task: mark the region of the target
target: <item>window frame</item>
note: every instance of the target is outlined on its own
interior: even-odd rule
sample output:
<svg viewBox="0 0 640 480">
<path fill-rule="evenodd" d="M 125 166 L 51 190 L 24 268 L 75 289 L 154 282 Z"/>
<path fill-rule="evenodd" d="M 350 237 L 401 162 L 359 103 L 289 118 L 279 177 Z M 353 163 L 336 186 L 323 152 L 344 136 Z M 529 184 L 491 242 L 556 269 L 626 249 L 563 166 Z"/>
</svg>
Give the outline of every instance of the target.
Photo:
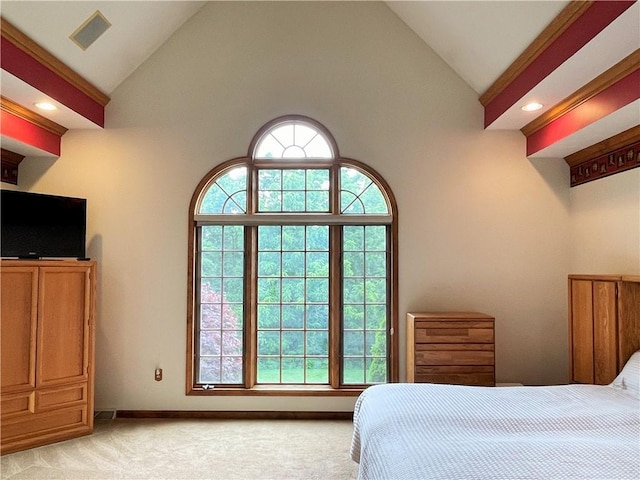
<svg viewBox="0 0 640 480">
<path fill-rule="evenodd" d="M 329 131 L 315 120 L 300 115 L 287 115 L 268 122 L 253 137 L 247 155 L 226 161 L 211 169 L 200 181 L 193 194 L 189 205 L 188 236 L 187 344 L 186 359 L 186 395 L 207 395 L 347 396 L 358 395 L 371 384 L 353 384 L 341 385 L 340 366 L 334 364 L 341 361 L 341 289 L 332 285 L 333 272 L 338 272 L 342 267 L 340 255 L 342 225 L 387 225 L 388 287 L 389 332 L 387 337 L 388 359 L 388 383 L 399 382 L 398 325 L 398 247 L 397 243 L 398 217 L 396 201 L 386 181 L 374 170 L 362 162 L 341 156 L 336 143 Z M 253 361 L 257 356 L 257 305 L 255 284 L 257 280 L 257 227 L 264 224 L 283 225 L 291 224 L 312 225 L 329 225 L 329 257 L 330 267 L 329 306 L 329 385 L 309 384 L 257 384 L 257 364 Z M 245 319 L 243 384 L 228 386 L 212 386 L 196 383 L 198 346 L 197 309 L 199 304 L 198 267 L 199 227 L 208 223 L 214 225 L 245 225 L 245 253 L 255 251 L 256 255 L 245 255 L 244 290 L 250 297 L 246 304 Z M 210 185 L 226 171 L 239 166 L 247 166 L 247 176 L 254 175 L 253 181 L 257 183 L 257 173 L 260 168 L 286 169 L 317 168 L 329 169 L 330 180 L 334 186 L 330 191 L 329 210 L 336 213 L 301 212 L 198 215 L 199 207 Z M 333 154 L 333 158 L 313 159 L 270 159 L 254 158 L 254 153 L 263 135 L 278 126 L 292 121 L 306 123 L 320 132 L 328 142 Z M 340 171 L 342 167 L 354 168 L 372 179 L 386 198 L 389 208 L 389 215 L 368 215 L 340 214 Z M 247 192 L 247 212 L 256 212 L 257 188 Z"/>
</svg>

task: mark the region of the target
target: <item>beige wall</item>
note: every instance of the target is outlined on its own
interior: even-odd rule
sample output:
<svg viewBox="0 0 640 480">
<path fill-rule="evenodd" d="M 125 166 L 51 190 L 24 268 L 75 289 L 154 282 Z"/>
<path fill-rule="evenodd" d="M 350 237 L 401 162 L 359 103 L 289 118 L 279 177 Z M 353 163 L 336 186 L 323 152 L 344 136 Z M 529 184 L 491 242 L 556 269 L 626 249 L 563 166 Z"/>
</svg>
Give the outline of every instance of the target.
<svg viewBox="0 0 640 480">
<path fill-rule="evenodd" d="M 640 169 L 633 169 L 626 172 L 575 187 L 571 189 L 571 236 L 573 248 L 571 250 L 571 273 L 604 274 L 602 273 L 640 274 Z"/>
<path fill-rule="evenodd" d="M 63 137 L 62 155 L 56 162 L 32 158 L 21 164 L 21 188 L 39 191 L 88 197 L 88 254 L 99 261 L 96 408 L 140 409 L 343 410 L 351 408 L 355 398 L 185 397 L 187 211 L 190 198 L 200 179 L 217 163 L 245 154 L 252 137 L 265 122 L 286 113 L 306 114 L 324 124 L 335 136 L 342 155 L 364 161 L 381 173 L 394 191 L 399 205 L 401 342 L 404 338 L 404 314 L 416 310 L 477 310 L 497 316 L 497 380 L 533 383 L 560 383 L 567 379 L 566 275 L 571 270 L 568 167 L 561 160 L 527 160 L 524 138 L 519 132 L 484 131 L 478 96 L 383 4 L 370 2 L 336 3 L 209 3 L 113 93 L 104 131 L 71 131 Z M 159 383 L 152 380 L 155 366 L 163 367 L 165 379 Z"/>
</svg>

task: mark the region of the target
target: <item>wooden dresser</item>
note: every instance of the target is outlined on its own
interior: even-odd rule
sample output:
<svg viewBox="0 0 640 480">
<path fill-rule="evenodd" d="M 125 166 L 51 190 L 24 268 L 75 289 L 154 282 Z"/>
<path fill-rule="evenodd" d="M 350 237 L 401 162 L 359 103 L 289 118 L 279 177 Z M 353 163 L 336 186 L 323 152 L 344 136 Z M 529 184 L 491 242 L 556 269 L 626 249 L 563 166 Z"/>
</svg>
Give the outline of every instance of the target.
<svg viewBox="0 0 640 480">
<path fill-rule="evenodd" d="M 569 306 L 569 327 L 570 379 L 572 383 L 607 384 L 612 382 L 631 355 L 640 348 L 640 276 L 604 275 L 569 275 L 568 280 Z"/>
<path fill-rule="evenodd" d="M 0 449 L 3 454 L 92 433 L 93 426 L 95 285 L 96 265 L 91 261 L 23 261 L 3 260 L 0 265 L 1 285 L 1 379 L 0 390 L 2 423 Z"/>
<path fill-rule="evenodd" d="M 482 313 L 468 312 L 431 312 L 427 313 L 407 313 L 407 381 L 411 382 L 495 386 L 495 352 L 494 317 Z"/>
</svg>

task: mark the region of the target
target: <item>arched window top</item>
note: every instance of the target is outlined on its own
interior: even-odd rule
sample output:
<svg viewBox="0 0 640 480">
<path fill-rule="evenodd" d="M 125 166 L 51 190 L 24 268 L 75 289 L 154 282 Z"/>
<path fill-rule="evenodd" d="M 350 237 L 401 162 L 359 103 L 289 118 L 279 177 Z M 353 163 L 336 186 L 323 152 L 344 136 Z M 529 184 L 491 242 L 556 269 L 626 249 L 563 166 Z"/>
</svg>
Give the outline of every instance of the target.
<svg viewBox="0 0 640 480">
<path fill-rule="evenodd" d="M 191 199 L 188 265 L 189 300 L 187 350 L 187 394 L 283 394 L 323 395 L 359 391 L 372 384 L 398 380 L 398 335 L 397 280 L 397 206 L 388 184 L 375 170 L 360 161 L 342 157 L 330 132 L 313 118 L 287 115 L 268 122 L 254 136 L 245 155 L 217 165 L 202 178 Z"/>
<path fill-rule="evenodd" d="M 322 127 L 303 117 L 286 117 L 281 120 L 277 120 L 265 126 L 258 134 L 252 153 L 253 159 L 278 159 L 293 160 L 316 159 L 334 159 L 337 155 L 333 142 L 328 132 L 323 131 Z"/>
<path fill-rule="evenodd" d="M 234 221 L 242 221 L 237 217 L 244 216 L 249 217 L 281 215 L 313 217 L 330 215 L 351 217 L 351 222 L 360 217 L 365 222 L 391 223 L 395 204 L 387 185 L 377 173 L 361 162 L 340 157 L 337 146 L 330 133 L 324 126 L 307 117 L 287 116 L 269 122 L 255 135 L 250 148 L 251 155 L 229 161 L 211 171 L 201 183 L 201 189 L 195 200 L 194 214 L 202 221 L 213 216 L 234 216 Z"/>
</svg>

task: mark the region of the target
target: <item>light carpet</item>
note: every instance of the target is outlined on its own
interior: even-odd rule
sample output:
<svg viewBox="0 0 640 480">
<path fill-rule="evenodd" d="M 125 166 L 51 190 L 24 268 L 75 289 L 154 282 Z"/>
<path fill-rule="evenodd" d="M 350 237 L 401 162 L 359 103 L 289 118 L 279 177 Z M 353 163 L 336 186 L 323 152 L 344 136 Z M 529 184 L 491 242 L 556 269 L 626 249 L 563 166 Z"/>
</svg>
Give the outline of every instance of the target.
<svg viewBox="0 0 640 480">
<path fill-rule="evenodd" d="M 186 479 L 195 480 L 204 479 L 325 480 L 332 479 L 351 480 L 357 477 L 357 465 L 349 458 L 349 447 L 353 425 L 350 421 L 326 420 L 224 420 L 190 419 L 118 419 L 114 420 L 97 420 L 92 435 L 8 455 L 1 457 L 1 479 L 6 480 L 32 479 L 37 480 L 60 479 L 71 480 Z"/>
</svg>

